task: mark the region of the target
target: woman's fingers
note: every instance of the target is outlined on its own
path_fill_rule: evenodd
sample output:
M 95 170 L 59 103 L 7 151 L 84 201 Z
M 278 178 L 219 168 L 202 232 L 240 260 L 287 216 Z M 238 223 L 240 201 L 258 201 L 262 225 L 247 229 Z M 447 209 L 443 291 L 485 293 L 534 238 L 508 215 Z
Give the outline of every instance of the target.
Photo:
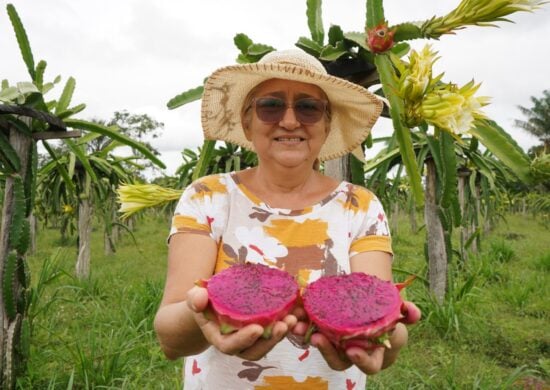
M 258 360 L 262 358 L 279 342 L 285 337 L 289 329 L 288 325 L 284 322 L 279 321 L 274 324 L 270 337 L 266 339 L 262 338 L 258 338 L 250 347 L 241 350 L 237 354 L 240 358 L 253 361 Z
M 406 324 L 411 324 L 415 323 L 419 321 L 421 317 L 421 312 L 419 308 L 413 303 L 409 301 L 404 301 L 406 302 L 403 302 L 402 312 L 405 317 L 400 321 Z
M 227 335 L 221 334 L 219 325 L 216 321 L 211 319 L 205 311 L 208 306 L 208 294 L 206 288 L 194 287 L 187 292 L 186 302 L 188 306 L 195 314 L 195 319 L 203 334 L 207 341 L 223 353 L 230 355 L 236 355 L 247 360 L 258 360 L 265 356 L 275 345 L 285 337 L 288 331 L 296 326 L 298 320 L 294 312 L 284 317 L 281 321 L 277 321 L 273 326 L 270 337 L 266 339 L 262 338 L 264 331 L 262 326 L 254 324 L 248 325 L 242 328 L 237 331 Z M 296 312 L 297 315 L 303 316 L 299 309 Z
M 385 347 L 378 347 L 374 349 L 370 350 L 366 350 L 356 347 L 351 347 L 346 350 L 346 355 L 350 361 L 354 364 L 365 373 L 369 375 L 375 374 L 381 371 L 384 359 Z
M 308 329 L 310 325 L 308 323 L 304 322 L 298 321 L 294 327 L 292 329 L 292 333 L 299 336 L 304 336 L 307 332 Z
M 345 354 L 339 353 L 329 340 L 326 337 L 319 333 L 314 333 L 311 338 L 311 344 L 318 349 L 321 354 L 327 363 L 331 368 L 335 370 L 340 371 L 344 370 L 350 367 L 352 363 Z
M 298 322 L 298 321 L 295 315 L 291 314 L 289 314 L 283 318 L 282 322 L 286 324 L 287 326 L 285 333 L 286 335 L 286 331 L 287 331 L 294 328 Z
M 208 294 L 207 289 L 195 286 L 188 291 L 186 297 L 186 301 L 190 309 L 196 313 L 201 312 L 205 310 L 208 304 Z
M 204 336 L 209 343 L 217 348 L 222 353 L 230 355 L 236 355 L 254 345 L 261 337 L 263 333 L 263 328 L 259 325 L 252 324 L 242 328 L 235 332 L 225 335 L 221 333 L 218 325 L 213 321 L 206 320 L 199 325 Z
M 386 348 L 380 347 L 371 350 L 367 350 L 357 347 L 351 347 L 344 351 L 337 350 L 330 341 L 326 337 L 319 333 L 315 333 L 311 338 L 311 344 L 317 348 L 327 363 L 332 369 L 340 371 L 349 368 L 352 364 L 357 366 L 359 369 L 367 374 L 376 374 L 382 370 Z

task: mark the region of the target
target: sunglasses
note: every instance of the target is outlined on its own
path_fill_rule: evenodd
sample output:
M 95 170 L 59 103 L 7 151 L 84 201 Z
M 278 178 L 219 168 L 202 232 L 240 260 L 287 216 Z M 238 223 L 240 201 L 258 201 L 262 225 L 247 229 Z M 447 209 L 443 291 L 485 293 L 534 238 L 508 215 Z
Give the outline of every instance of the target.
M 252 103 L 255 107 L 256 113 L 259 119 L 266 123 L 272 124 L 280 122 L 283 118 L 286 112 L 287 108 L 293 108 L 297 120 L 304 125 L 311 125 L 316 123 L 321 120 L 326 111 L 328 102 L 327 101 L 314 98 L 304 98 L 294 101 L 292 105 L 288 105 L 284 99 L 273 97 L 262 97 L 253 99 Z

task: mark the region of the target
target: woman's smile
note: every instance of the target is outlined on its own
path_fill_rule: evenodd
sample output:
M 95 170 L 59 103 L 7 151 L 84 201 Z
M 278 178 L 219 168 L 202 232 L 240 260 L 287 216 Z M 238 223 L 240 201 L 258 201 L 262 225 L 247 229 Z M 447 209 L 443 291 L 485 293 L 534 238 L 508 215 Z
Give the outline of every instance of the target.
M 274 140 L 281 143 L 285 143 L 294 144 L 299 143 L 305 141 L 305 138 L 299 137 L 283 136 L 279 136 L 281 137 L 275 137 Z

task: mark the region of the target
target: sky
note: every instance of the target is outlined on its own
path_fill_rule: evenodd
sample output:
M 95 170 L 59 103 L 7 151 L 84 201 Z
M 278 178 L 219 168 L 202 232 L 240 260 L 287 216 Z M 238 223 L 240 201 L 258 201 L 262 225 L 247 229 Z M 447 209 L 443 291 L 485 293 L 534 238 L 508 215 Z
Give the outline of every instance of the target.
M 169 111 L 165 105 L 171 98 L 186 90 L 199 86 L 205 78 L 217 68 L 235 63 L 238 53 L 232 38 L 239 33 L 245 33 L 255 42 L 270 45 L 278 49 L 292 48 L 300 36 L 309 37 L 306 14 L 306 0 L 280 0 L 276 1 L 248 0 L 160 0 L 156 1 L 140 0 L 12 0 L 28 34 L 36 64 L 41 59 L 48 63 L 44 80 L 51 81 L 59 74 L 63 80 L 46 97 L 51 100 L 60 96 L 65 81 L 72 76 L 77 80 L 72 105 L 85 103 L 87 108 L 75 117 L 83 119 L 109 119 L 115 111 L 125 110 L 135 114 L 147 114 L 165 125 L 161 136 L 150 141 L 161 153 L 161 158 L 167 166 L 165 174 L 172 175 L 182 162 L 181 152 L 186 148 L 197 148 L 203 140 L 200 118 L 200 101 Z M 485 113 L 500 124 L 524 150 L 539 143 L 535 137 L 513 126 L 514 119 L 525 119 L 517 105 L 531 107 L 530 96 L 540 97 L 545 89 L 550 89 L 550 43 L 550 3 L 533 13 L 517 13 L 508 17 L 516 23 L 499 22 L 499 28 L 473 26 L 436 40 L 417 40 L 410 43 L 417 51 L 429 42 L 440 56 L 434 67 L 435 74 L 445 72 L 444 81 L 463 85 L 473 79 L 482 85 L 477 95 L 491 97 L 491 104 L 484 108 Z M 386 0 L 384 4 L 386 20 L 392 25 L 407 21 L 419 21 L 446 14 L 459 4 L 459 0 Z M 5 9 L 7 1 L 0 0 L 0 79 L 7 79 L 12 83 L 30 80 Z M 325 33 L 333 23 L 346 31 L 363 31 L 365 19 L 365 0 L 324 0 L 322 6 Z M 373 137 L 381 137 L 391 134 L 391 123 L 383 118 L 373 128 Z M 373 156 L 376 151 L 367 151 L 367 158 Z

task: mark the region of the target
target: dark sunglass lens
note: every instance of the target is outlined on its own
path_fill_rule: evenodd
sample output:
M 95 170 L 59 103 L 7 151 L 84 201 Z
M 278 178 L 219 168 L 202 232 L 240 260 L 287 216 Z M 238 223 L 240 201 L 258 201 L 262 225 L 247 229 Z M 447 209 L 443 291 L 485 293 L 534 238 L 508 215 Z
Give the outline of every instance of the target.
M 319 100 L 315 99 L 301 99 L 296 101 L 294 109 L 298 120 L 302 123 L 307 124 L 312 124 L 318 122 L 321 118 L 325 111 L 325 105 L 324 101 Z
M 284 115 L 284 111 L 286 110 L 286 104 L 284 100 L 276 98 L 260 98 L 255 101 L 256 107 L 256 112 L 259 119 L 267 123 L 274 123 L 279 122 Z

